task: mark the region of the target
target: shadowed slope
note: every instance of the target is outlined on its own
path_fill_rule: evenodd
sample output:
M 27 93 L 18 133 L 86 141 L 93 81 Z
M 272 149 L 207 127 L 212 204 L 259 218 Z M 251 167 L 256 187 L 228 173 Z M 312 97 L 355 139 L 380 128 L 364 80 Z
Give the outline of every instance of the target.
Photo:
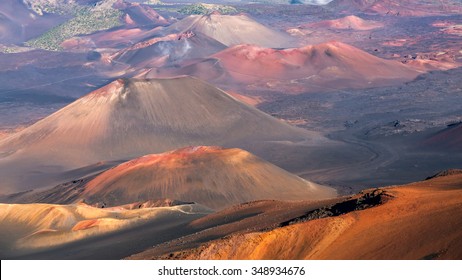
M 424 141 L 423 145 L 430 147 L 439 149 L 444 150 L 462 151 L 462 122 L 457 124 L 448 125 L 448 127 L 444 129 L 439 131 Z
M 267 141 L 306 141 L 307 145 L 328 141 L 319 134 L 292 127 L 236 100 L 220 90 L 195 78 L 183 77 L 174 79 L 154 80 L 118 80 L 78 100 L 57 112 L 22 131 L 0 141 L 0 168 L 1 186 L 3 191 L 20 191 L 25 189 L 55 185 L 66 178 L 56 181 L 63 171 L 78 168 L 105 160 L 125 160 L 151 153 L 156 153 L 193 145 L 218 145 L 228 147 L 240 147 L 252 152 L 262 148 Z M 76 178 L 71 176 L 66 181 Z
M 180 34 L 172 34 L 162 37 L 157 37 L 140 42 L 130 47 L 121 50 L 111 56 L 111 59 L 119 63 L 123 63 L 129 65 L 135 69 L 139 69 L 149 67 L 160 67 L 173 64 L 177 64 L 184 60 L 208 57 L 214 53 L 224 50 L 226 46 L 215 40 L 209 37 L 199 33 L 188 32 Z
M 142 232 L 157 227 L 159 233 L 180 223 L 185 223 L 193 219 L 209 214 L 210 210 L 200 205 L 191 204 L 168 207 L 149 208 L 130 210 L 120 207 L 101 209 L 88 206 L 84 204 L 74 205 L 30 204 L 0 204 L 0 226 L 2 230 L 0 234 L 0 257 L 4 259 L 22 257 L 22 256 L 49 250 L 59 250 L 60 246 L 76 243 L 85 244 L 95 239 L 102 238 L 109 235 L 113 236 L 119 234 L 128 238 L 117 244 L 107 244 L 100 242 L 93 245 L 92 250 L 86 253 L 96 255 L 99 250 L 107 250 L 113 254 L 107 258 L 115 258 L 121 251 L 132 252 L 136 246 L 132 242 L 143 243 L 138 239 L 133 239 L 127 234 L 127 230 L 141 227 L 138 231 Z M 147 234 L 144 239 L 156 240 L 156 236 L 151 236 Z M 120 243 L 126 243 L 130 242 L 122 247 Z
M 162 256 L 166 258 L 171 257 L 177 258 L 182 256 L 174 253 L 170 255 L 171 252 L 200 247 L 205 242 L 218 239 L 231 234 L 240 234 L 252 231 L 266 230 L 276 227 L 282 222 L 304 214 L 305 213 L 342 200 L 344 198 L 337 198 L 328 200 L 291 202 L 270 200 L 262 200 L 236 205 L 200 218 L 189 223 L 184 228 L 194 230 L 196 233 L 186 236 L 148 248 L 137 254 L 127 257 L 130 259 L 156 259 Z
M 398 187 L 385 188 L 381 191 L 371 192 L 369 196 L 357 195 L 356 209 L 368 198 L 379 197 L 379 204 L 362 210 L 346 209 L 344 203 L 339 203 L 329 207 L 310 212 L 297 219 L 283 223 L 281 227 L 265 232 L 257 232 L 230 236 L 224 239 L 207 243 L 199 248 L 170 255 L 169 257 L 187 259 L 458 259 L 462 258 L 462 214 L 460 207 L 462 200 L 462 174 L 456 174 Z
M 125 23 L 129 25 L 144 26 L 152 26 L 167 25 L 168 21 L 163 17 L 157 13 L 154 9 L 146 5 L 141 5 L 138 3 L 132 3 L 122 2 L 118 8 L 125 12 L 124 19 Z
M 57 15 L 49 14 L 39 15 L 32 10 L 28 8 L 26 4 L 19 0 L 2 0 L 0 3 L 0 43 L 22 43 L 31 38 L 39 35 L 45 32 L 49 29 L 65 20 L 64 18 Z
M 224 149 L 217 147 L 202 147 L 185 148 L 161 154 L 148 155 L 119 165 L 100 174 L 77 188 L 72 197 L 68 197 L 69 188 L 76 188 L 76 184 L 71 184 L 67 187 L 56 187 L 44 194 L 38 193 L 19 201 L 25 201 L 55 203 L 65 203 L 81 201 L 91 205 L 106 206 L 112 206 L 131 203 L 138 201 L 155 200 L 170 198 L 185 201 L 194 201 L 214 209 L 220 209 L 239 203 L 264 199 L 295 200 L 312 200 L 328 198 L 337 196 L 335 190 L 306 181 L 247 152 L 239 149 Z

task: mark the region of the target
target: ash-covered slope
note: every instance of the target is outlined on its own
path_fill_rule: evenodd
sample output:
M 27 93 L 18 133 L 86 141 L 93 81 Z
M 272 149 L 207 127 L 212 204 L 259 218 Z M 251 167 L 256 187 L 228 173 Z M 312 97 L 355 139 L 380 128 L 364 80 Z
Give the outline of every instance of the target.
M 209 15 L 191 15 L 174 24 L 167 28 L 171 33 L 183 33 L 189 31 L 204 34 L 228 46 L 240 44 L 254 44 L 265 47 L 271 47 L 276 48 L 293 46 L 292 38 L 289 35 L 273 30 L 261 24 L 245 15 L 223 15 L 214 13 Z
M 46 118 L 0 142 L 0 172 L 2 192 L 19 191 L 32 188 L 56 185 L 63 172 L 97 163 L 101 161 L 126 160 L 152 153 L 163 152 L 187 146 L 198 145 L 217 145 L 227 147 L 239 147 L 254 152 L 270 141 L 292 142 L 303 141 L 307 145 L 328 141 L 318 134 L 290 126 L 234 99 L 222 91 L 195 78 L 187 77 L 151 80 L 121 79 L 85 96 Z
M 424 1 L 420 0 L 417 1 L 413 0 L 355 0 L 335 0 L 326 5 L 330 9 L 339 12 L 360 12 L 398 16 L 428 16 L 437 15 L 460 14 L 462 13 L 462 7 L 459 0 Z
M 379 86 L 399 84 L 403 82 L 412 80 L 420 73 L 400 62 L 382 59 L 345 43 L 337 42 L 330 42 L 317 45 L 309 45 L 301 48 L 285 49 L 280 50 L 260 47 L 253 45 L 240 45 L 232 47 L 213 55 L 207 59 L 178 68 L 162 69 L 148 73 L 146 77 L 165 76 L 176 74 L 193 75 L 220 84 L 238 84 L 260 88 L 271 87 L 276 87 L 280 90 L 289 87 L 298 86 L 302 92 L 317 91 L 329 91 L 348 88 L 365 88 Z
M 305 46 L 301 48 L 278 50 L 246 45 L 236 46 L 214 55 L 234 77 L 254 76 L 254 79 L 267 78 L 284 80 L 306 78 L 314 75 L 314 80 L 321 78 L 327 80 L 337 80 L 347 83 L 366 83 L 381 80 L 407 80 L 416 76 L 416 72 L 410 69 L 401 63 L 394 61 L 390 61 L 379 58 L 350 45 L 339 42 L 331 42 L 322 44 Z
M 370 20 L 365 20 L 357 16 L 350 15 L 342 18 L 322 21 L 304 25 L 301 27 L 316 28 L 322 28 L 343 29 L 347 29 L 356 30 L 360 31 L 371 30 L 383 27 L 382 23 Z
M 221 209 L 235 204 L 264 199 L 295 200 L 314 200 L 328 198 L 337 196 L 335 190 L 302 179 L 252 154 L 240 149 L 225 149 L 218 147 L 197 146 L 185 148 L 166 153 L 149 155 L 126 162 L 108 170 L 98 175 L 87 182 L 59 186 L 43 193 L 33 194 L 22 201 L 56 203 L 62 204 L 83 201 L 88 204 L 98 206 L 113 206 L 149 200 L 159 200 L 167 198 L 183 201 L 193 201 L 214 209 Z
M 186 33 L 176 34 L 172 34 L 162 37 L 157 37 L 142 41 L 134 45 L 119 51 L 110 57 L 116 63 L 124 63 L 136 69 L 141 69 L 147 67 L 151 67 L 156 68 L 180 63 L 185 60 L 202 58 L 207 57 L 215 53 L 226 49 L 225 45 L 203 34 L 190 31 Z
M 138 26 L 160 26 L 167 25 L 168 21 L 156 11 L 150 7 L 146 5 L 142 5 L 137 3 L 124 2 L 122 1 L 115 4 L 116 8 L 124 12 L 125 14 L 123 18 L 127 25 Z

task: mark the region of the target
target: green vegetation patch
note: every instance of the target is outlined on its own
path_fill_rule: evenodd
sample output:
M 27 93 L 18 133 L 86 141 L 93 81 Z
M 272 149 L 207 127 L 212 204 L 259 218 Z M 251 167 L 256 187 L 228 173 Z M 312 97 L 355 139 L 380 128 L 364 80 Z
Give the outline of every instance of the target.
M 216 11 L 220 13 L 221 14 L 234 14 L 238 13 L 237 9 L 231 6 L 214 4 L 197 3 L 195 4 L 189 5 L 182 8 L 178 11 L 179 13 L 187 15 L 204 15 L 209 14 Z
M 111 7 L 107 8 L 102 8 L 97 6 L 92 8 L 88 7 L 80 7 L 73 18 L 66 22 L 50 30 L 39 37 L 26 42 L 26 46 L 54 51 L 62 50 L 61 43 L 66 40 L 78 35 L 85 35 L 119 26 L 123 23 L 121 23 L 122 12 Z
M 75 10 L 78 6 L 77 4 L 71 1 L 63 0 L 24 0 L 24 3 L 27 5 L 35 12 L 39 15 L 42 15 L 46 13 L 55 14 L 59 14 L 64 15 L 73 14 Z
M 142 3 L 150 5 L 159 5 L 163 4 L 162 1 L 158 0 L 146 0 Z

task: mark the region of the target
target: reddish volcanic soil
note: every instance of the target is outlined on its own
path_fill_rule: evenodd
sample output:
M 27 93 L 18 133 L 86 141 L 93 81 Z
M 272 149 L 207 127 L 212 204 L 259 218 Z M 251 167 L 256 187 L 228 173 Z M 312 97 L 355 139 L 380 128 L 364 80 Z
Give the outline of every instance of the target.
M 301 28 L 324 28 L 341 29 L 362 30 L 360 31 L 371 30 L 384 27 L 384 24 L 375 21 L 365 20 L 357 16 L 351 15 L 339 19 L 322 21 L 310 24 L 302 25 Z
M 170 66 L 177 67 L 178 64 L 185 60 L 201 59 L 219 51 L 223 50 L 227 47 L 219 42 L 203 34 L 197 34 L 189 30 L 188 32 L 176 34 L 171 34 L 161 37 L 157 37 L 140 42 L 116 52 L 109 57 L 110 62 L 117 64 L 123 64 L 128 66 L 133 71 L 138 72 L 142 69 L 155 69 Z
M 341 201 L 341 198 L 311 202 L 286 202 L 270 200 L 256 201 L 234 206 L 198 219 L 189 223 L 184 228 L 196 233 L 194 233 L 165 243 L 159 244 L 140 253 L 129 257 L 132 259 L 155 259 L 162 255 L 181 250 L 198 247 L 208 240 L 214 240 L 232 234 L 249 232 L 263 230 L 276 227 L 281 223 L 287 220 L 294 218 L 321 207 Z
M 12 195 L 7 201 L 17 203 L 52 203 L 67 204 L 83 201 L 87 204 L 107 207 L 133 203 L 139 201 L 157 201 L 167 198 L 184 201 L 194 201 L 215 209 L 221 209 L 239 203 L 262 199 L 307 200 L 314 200 L 333 197 L 337 196 L 335 190 L 304 180 L 273 165 L 243 150 L 201 146 L 185 148 L 161 154 L 149 155 L 126 162 L 99 174 L 91 177 L 58 186 L 47 191 L 28 193 L 24 196 L 19 195 Z
M 462 151 L 462 123 L 456 123 L 458 124 L 453 124 L 442 130 L 436 133 L 424 141 L 423 146 L 438 148 L 438 149 L 447 150 Z
M 184 33 L 190 31 L 197 33 L 201 33 L 214 39 L 227 46 L 242 44 L 254 44 L 265 47 L 272 47 L 276 48 L 287 47 L 294 47 L 291 37 L 283 33 L 273 30 L 261 24 L 245 15 L 222 15 L 214 13 L 209 15 L 192 15 L 185 18 L 178 22 L 173 24 L 166 29 L 170 33 Z
M 260 97 L 253 97 L 247 96 L 231 91 L 228 90 L 227 93 L 231 96 L 242 102 L 252 106 L 255 106 L 259 104 L 264 102 L 264 99 Z
M 458 259 L 462 258 L 462 214 L 460 207 L 462 200 L 462 174 L 453 171 L 453 175 L 441 176 L 430 180 L 397 187 L 390 187 L 374 191 L 366 191 L 344 202 L 309 212 L 298 219 L 289 220 L 272 230 L 230 235 L 218 240 L 207 242 L 197 248 L 164 255 L 160 258 L 189 259 Z M 156 249 L 151 249 L 141 254 L 133 256 L 133 258 L 156 258 Z
M 79 193 L 71 197 L 67 197 L 68 188 L 52 188 L 53 193 L 47 195 L 35 194 L 36 199 L 25 199 L 34 202 L 61 203 L 70 203 L 81 201 L 91 205 L 106 206 L 114 206 L 132 203 L 137 201 L 158 200 L 168 198 L 184 201 L 193 201 L 214 209 L 221 209 L 235 204 L 263 199 L 302 200 L 314 200 L 335 197 L 337 192 L 332 189 L 307 181 L 285 171 L 245 151 L 238 149 L 224 149 L 216 147 L 202 147 L 185 148 L 167 153 L 149 155 L 121 164 L 98 175 L 80 187 Z
M 437 21 L 432 24 L 433 27 L 438 27 L 444 33 L 452 35 L 462 36 L 462 24 L 459 23 L 461 22 L 455 22 L 447 21 L 441 20 L 443 21 Z
M 120 7 L 115 6 L 122 10 L 126 13 L 124 19 L 127 25 L 142 26 L 163 26 L 169 23 L 164 17 L 159 14 L 152 8 L 146 5 L 142 5 L 138 3 L 132 3 L 122 2 Z
M 119 48 L 122 46 L 131 46 L 133 42 L 137 42 L 148 37 L 154 36 L 154 34 L 157 34 L 160 28 L 156 28 L 149 30 L 143 30 L 145 29 L 134 27 L 136 28 L 125 28 L 114 30 L 105 31 L 97 32 L 93 34 L 84 36 L 76 37 L 66 40 L 60 45 L 67 50 L 89 49 L 98 48 Z
M 278 50 L 274 49 L 268 49 L 250 45 L 239 45 L 213 55 L 224 69 L 235 81 L 245 84 L 257 85 L 263 87 L 273 87 L 271 81 L 276 85 L 283 83 L 299 83 L 304 85 L 303 90 L 327 91 L 339 88 L 359 88 L 398 83 L 414 79 L 419 73 L 398 62 L 383 60 L 351 46 L 340 42 L 332 42 L 295 49 Z
M 126 160 L 147 154 L 167 151 L 193 145 L 218 145 L 228 147 L 239 147 L 254 152 L 258 151 L 268 156 L 268 152 L 263 153 L 266 141 L 304 141 L 304 145 L 314 145 L 332 143 L 317 133 L 293 127 L 238 101 L 224 92 L 195 78 L 187 77 L 151 80 L 120 79 L 81 98 L 48 117 L 13 135 L 0 141 L 0 172 L 2 179 L 1 185 L 3 192 L 49 186 L 75 179 L 76 173 L 66 179 L 61 177 L 63 172 L 93 164 L 102 161 Z

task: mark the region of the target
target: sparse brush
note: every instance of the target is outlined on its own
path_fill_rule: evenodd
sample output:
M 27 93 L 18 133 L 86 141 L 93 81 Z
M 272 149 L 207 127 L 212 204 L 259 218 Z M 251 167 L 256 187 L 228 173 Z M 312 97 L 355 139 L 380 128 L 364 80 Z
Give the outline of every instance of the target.
M 215 11 L 220 13 L 221 14 L 234 14 L 238 13 L 237 9 L 231 6 L 224 5 L 212 4 L 197 3 L 195 4 L 189 5 L 184 7 L 179 10 L 179 14 L 180 13 L 188 15 L 204 15 L 209 14 Z
M 86 7 L 81 8 L 76 11 L 75 17 L 60 25 L 54 28 L 37 38 L 31 40 L 25 43 L 26 46 L 54 51 L 62 50 L 61 43 L 66 40 L 78 35 L 90 34 L 98 31 L 112 28 L 121 25 L 120 19 L 122 15 L 120 11 L 111 7 L 105 8 L 103 9 L 100 5 L 92 8 Z

